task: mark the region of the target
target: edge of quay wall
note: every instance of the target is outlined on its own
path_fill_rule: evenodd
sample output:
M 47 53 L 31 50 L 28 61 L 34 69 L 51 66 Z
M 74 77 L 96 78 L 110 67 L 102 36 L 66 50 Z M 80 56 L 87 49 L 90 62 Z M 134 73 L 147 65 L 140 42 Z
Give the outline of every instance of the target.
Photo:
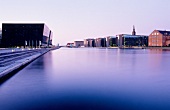
M 16 71 L 18 71 L 22 69 L 22 68 L 26 66 L 30 63 L 34 61 L 36 59 L 48 52 L 52 50 L 53 49 L 47 49 L 47 50 L 43 52 L 40 54 L 35 55 L 31 56 L 28 58 L 27 58 L 23 61 L 17 64 L 15 64 L 9 68 L 4 70 L 5 71 L 0 72 L 0 83 L 4 82 L 5 81 L 11 77 L 15 74 L 16 74 Z

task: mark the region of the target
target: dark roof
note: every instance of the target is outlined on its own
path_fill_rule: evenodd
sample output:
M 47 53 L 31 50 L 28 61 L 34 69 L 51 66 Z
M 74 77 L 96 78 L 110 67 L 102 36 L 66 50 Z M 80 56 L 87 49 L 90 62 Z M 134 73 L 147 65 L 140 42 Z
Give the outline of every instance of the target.
M 11 24 L 20 25 L 24 25 L 37 24 L 46 24 L 44 23 L 2 23 L 2 25 L 5 24 Z
M 164 31 L 158 30 L 161 34 L 166 35 L 170 35 L 170 31 Z

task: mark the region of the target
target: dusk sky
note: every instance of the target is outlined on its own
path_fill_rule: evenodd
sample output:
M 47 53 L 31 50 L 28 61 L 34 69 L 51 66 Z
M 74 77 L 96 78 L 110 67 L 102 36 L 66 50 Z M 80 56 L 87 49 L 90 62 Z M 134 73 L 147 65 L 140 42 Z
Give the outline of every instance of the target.
M 7 22 L 12 22 L 23 23 L 27 22 L 34 23 L 38 22 L 39 23 L 46 23 L 53 32 L 53 44 L 56 45 L 57 43 L 64 44 L 68 42 L 72 42 L 75 40 L 83 40 L 86 38 L 93 38 L 110 36 L 114 36 L 117 34 L 131 34 L 133 25 L 135 25 L 137 34 L 141 34 L 148 35 L 155 29 L 166 30 L 170 30 L 170 17 L 169 19 L 170 13 L 170 0 L 1 0 L 0 7 L 0 23 Z

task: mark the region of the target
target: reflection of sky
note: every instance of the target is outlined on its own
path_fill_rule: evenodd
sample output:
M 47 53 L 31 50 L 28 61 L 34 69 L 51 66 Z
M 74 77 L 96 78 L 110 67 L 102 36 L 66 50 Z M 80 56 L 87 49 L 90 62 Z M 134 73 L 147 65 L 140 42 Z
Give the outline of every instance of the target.
M 32 63 L 22 70 L 9 80 L 4 83 L 0 86 L 0 106 L 6 108 L 14 108 L 23 109 L 28 108 L 32 109 L 43 108 L 70 109 L 87 109 L 91 108 L 96 109 L 132 109 L 170 109 L 170 93 L 169 95 L 170 90 L 169 86 L 170 84 L 169 79 L 170 75 L 168 72 L 169 63 L 170 51 L 165 51 L 133 49 L 128 50 L 112 49 L 97 49 L 93 48 L 87 49 L 61 48 L 61 49 L 49 52 Z

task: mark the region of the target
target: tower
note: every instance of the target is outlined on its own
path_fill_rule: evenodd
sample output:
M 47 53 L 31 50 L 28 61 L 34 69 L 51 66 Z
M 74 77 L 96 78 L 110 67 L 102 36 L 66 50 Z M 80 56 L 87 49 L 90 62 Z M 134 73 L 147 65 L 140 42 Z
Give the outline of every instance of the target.
M 136 35 L 135 28 L 134 24 L 133 27 L 132 35 Z

